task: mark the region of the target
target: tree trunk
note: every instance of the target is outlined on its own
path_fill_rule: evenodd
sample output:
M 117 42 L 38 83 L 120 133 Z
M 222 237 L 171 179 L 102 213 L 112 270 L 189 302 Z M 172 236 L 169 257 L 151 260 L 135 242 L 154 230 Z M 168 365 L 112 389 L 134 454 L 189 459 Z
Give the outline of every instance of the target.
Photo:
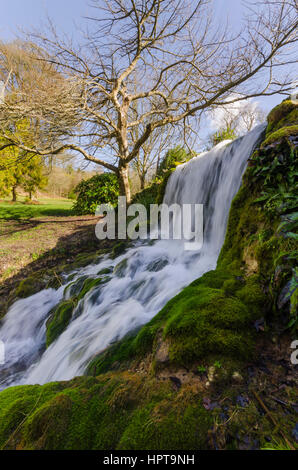
M 158 155 L 156 166 L 156 169 L 155 176 L 157 176 L 159 168 L 160 160 L 160 155 Z
M 145 176 L 146 175 L 142 174 L 140 176 L 140 184 L 141 190 L 145 189 Z
M 31 202 L 32 198 L 32 193 L 33 192 L 29 191 L 29 199 Z
M 120 196 L 125 196 L 126 198 L 126 203 L 129 205 L 131 202 L 131 194 L 129 182 L 128 173 L 129 168 L 128 165 L 124 165 L 126 166 L 120 166 L 119 169 L 118 177 L 119 183 L 119 190 Z
M 12 192 L 12 201 L 15 202 L 17 201 L 17 197 L 16 188 L 18 187 L 14 186 L 13 185 Z

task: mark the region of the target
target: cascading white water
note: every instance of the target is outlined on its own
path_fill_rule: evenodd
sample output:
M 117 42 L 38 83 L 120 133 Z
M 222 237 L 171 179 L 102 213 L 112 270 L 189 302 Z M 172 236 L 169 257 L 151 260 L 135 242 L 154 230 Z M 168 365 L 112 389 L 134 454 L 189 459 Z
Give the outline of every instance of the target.
M 166 303 L 184 287 L 207 271 L 215 268 L 218 256 L 224 240 L 229 210 L 232 200 L 240 186 L 242 176 L 248 159 L 265 126 L 259 126 L 245 136 L 231 143 L 224 142 L 207 152 L 178 167 L 169 180 L 164 200 L 168 204 L 204 204 L 204 244 L 200 251 L 184 251 L 184 240 L 160 240 L 153 243 L 137 244 L 113 261 L 107 256 L 102 257 L 97 264 L 91 265 L 78 271 L 72 280 L 58 290 L 49 289 L 13 304 L 4 318 L 0 331 L 0 339 L 5 343 L 6 361 L 0 368 L 0 387 L 4 388 L 10 385 L 44 383 L 55 380 L 67 380 L 83 373 L 92 357 L 133 330 L 148 322 Z M 79 280 L 82 276 L 95 277 L 105 268 L 113 268 L 112 273 L 103 284 L 93 288 L 79 303 L 74 312 L 69 326 L 49 348 L 45 350 L 46 322 L 52 308 L 65 297 L 70 296 L 70 289 L 76 289 L 75 279 Z

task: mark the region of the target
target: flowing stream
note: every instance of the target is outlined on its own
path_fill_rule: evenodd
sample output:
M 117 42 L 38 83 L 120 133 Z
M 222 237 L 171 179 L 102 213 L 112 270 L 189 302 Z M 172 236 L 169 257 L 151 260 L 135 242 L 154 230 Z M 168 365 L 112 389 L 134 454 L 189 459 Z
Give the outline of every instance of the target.
M 28 298 L 16 301 L 10 308 L 0 326 L 0 339 L 5 343 L 5 364 L 0 366 L 0 388 L 21 384 L 42 384 L 56 380 L 67 380 L 83 374 L 92 357 L 133 330 L 148 322 L 164 305 L 184 287 L 206 272 L 215 268 L 218 256 L 224 240 L 230 205 L 241 184 L 241 179 L 249 158 L 264 129 L 263 125 L 257 127 L 245 136 L 231 143 L 225 142 L 218 145 L 210 151 L 196 157 L 187 163 L 179 166 L 169 179 L 164 200 L 168 204 L 204 204 L 204 242 L 201 251 L 184 251 L 184 240 L 157 240 L 153 242 L 139 242 L 113 261 L 107 255 L 100 257 L 97 263 L 77 270 L 66 284 L 57 290 L 51 289 L 44 290 Z M 111 273 L 106 275 L 105 282 L 89 291 L 76 307 L 69 326 L 49 348 L 45 349 L 46 323 L 51 311 L 63 298 L 67 299 L 81 288 L 83 280 L 89 277 L 102 277 L 99 273 L 108 267 Z

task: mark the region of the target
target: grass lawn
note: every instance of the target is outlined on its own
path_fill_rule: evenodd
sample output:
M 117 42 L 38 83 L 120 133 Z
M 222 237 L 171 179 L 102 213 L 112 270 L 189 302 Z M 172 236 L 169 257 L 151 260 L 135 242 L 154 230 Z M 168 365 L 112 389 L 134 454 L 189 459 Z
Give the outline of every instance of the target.
M 69 216 L 73 215 L 72 207 L 73 205 L 73 201 L 65 199 L 40 199 L 38 204 L 27 204 L 21 201 L 14 203 L 9 201 L 1 200 L 0 203 L 0 219 L 12 220 L 17 220 L 34 218 L 38 217 L 59 216 Z

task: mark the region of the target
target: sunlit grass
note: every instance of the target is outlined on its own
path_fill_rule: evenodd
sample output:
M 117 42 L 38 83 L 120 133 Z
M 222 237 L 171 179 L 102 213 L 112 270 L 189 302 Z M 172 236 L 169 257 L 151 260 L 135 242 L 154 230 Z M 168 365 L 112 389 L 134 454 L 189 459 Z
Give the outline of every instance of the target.
M 28 219 L 37 217 L 58 216 L 69 216 L 73 215 L 72 207 L 73 201 L 65 199 L 40 199 L 37 204 L 28 204 L 22 201 L 20 201 L 13 203 L 9 201 L 1 200 L 0 203 L 0 219 Z

